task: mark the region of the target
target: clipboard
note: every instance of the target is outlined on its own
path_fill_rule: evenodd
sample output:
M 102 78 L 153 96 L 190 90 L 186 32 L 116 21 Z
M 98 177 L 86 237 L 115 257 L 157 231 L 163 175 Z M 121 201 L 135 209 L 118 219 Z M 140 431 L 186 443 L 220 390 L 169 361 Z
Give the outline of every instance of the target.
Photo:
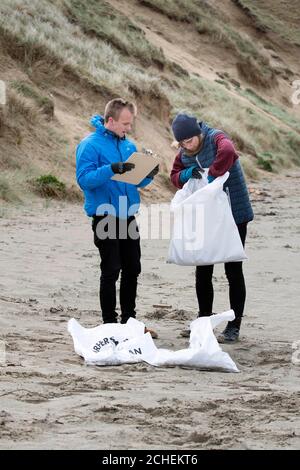
M 135 164 L 135 168 L 129 171 L 122 174 L 116 174 L 111 177 L 111 180 L 122 182 L 129 183 L 136 185 L 140 183 L 159 163 L 158 158 L 151 155 L 145 154 L 141 152 L 134 152 L 125 163 L 131 163 Z

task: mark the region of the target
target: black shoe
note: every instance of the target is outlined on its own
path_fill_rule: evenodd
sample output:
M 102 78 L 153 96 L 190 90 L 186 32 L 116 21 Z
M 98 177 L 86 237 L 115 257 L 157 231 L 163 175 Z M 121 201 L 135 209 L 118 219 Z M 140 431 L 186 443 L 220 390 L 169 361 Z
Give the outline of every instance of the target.
M 229 322 L 226 327 L 224 331 L 218 336 L 218 342 L 221 343 L 234 343 L 238 341 L 239 339 L 239 327 L 232 325 Z

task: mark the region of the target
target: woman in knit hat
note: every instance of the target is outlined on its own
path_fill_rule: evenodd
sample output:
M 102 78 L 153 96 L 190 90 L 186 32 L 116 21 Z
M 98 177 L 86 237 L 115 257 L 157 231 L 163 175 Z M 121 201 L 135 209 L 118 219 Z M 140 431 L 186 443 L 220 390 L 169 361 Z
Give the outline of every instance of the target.
M 179 150 L 175 158 L 170 176 L 173 184 L 180 189 L 191 178 L 201 178 L 203 168 L 208 168 L 208 183 L 212 182 L 216 178 L 229 171 L 229 177 L 223 187 L 229 197 L 233 216 L 236 224 L 244 247 L 247 231 L 247 225 L 254 217 L 243 172 L 233 143 L 223 131 L 209 127 L 206 123 L 198 121 L 195 117 L 184 114 L 178 114 L 173 121 L 172 130 L 175 138 L 178 143 Z M 246 296 L 246 289 L 242 266 L 242 262 L 227 262 L 224 267 L 229 286 L 229 292 L 230 308 L 234 310 L 236 318 L 227 324 L 225 329 L 218 339 L 222 342 L 232 343 L 238 341 Z M 214 265 L 196 266 L 196 291 L 199 307 L 198 316 L 212 316 L 214 292 L 212 280 Z

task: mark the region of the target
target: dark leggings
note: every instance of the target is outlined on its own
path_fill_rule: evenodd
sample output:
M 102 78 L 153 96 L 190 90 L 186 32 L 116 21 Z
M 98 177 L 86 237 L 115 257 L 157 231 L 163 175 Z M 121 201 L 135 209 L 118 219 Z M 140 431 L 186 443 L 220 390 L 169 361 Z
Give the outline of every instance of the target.
M 229 262 L 224 264 L 226 276 L 229 283 L 229 290 L 230 308 L 234 310 L 237 319 L 244 315 L 243 314 L 246 296 L 246 290 L 244 277 L 243 273 L 242 262 Z M 208 265 L 204 266 L 196 266 L 196 291 L 199 307 L 199 316 L 204 316 L 212 313 L 213 306 L 214 292 L 212 280 L 214 265 Z M 247 223 L 237 225 L 243 246 L 245 246 L 245 243 L 247 231 Z

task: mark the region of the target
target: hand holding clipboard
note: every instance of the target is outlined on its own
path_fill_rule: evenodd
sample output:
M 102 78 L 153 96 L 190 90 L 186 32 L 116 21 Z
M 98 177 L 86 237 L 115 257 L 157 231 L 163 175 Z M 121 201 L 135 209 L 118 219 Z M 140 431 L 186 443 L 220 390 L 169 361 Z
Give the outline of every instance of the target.
M 132 164 L 135 166 L 130 169 L 126 170 L 123 174 L 116 174 L 111 177 L 112 180 L 117 181 L 134 184 L 135 185 L 139 184 L 143 179 L 151 173 L 152 173 L 154 177 L 154 172 L 156 175 L 159 169 L 155 170 L 159 163 L 158 158 L 152 155 L 139 152 L 136 152 L 131 155 L 127 161 L 123 163 L 124 165 L 128 164 Z

